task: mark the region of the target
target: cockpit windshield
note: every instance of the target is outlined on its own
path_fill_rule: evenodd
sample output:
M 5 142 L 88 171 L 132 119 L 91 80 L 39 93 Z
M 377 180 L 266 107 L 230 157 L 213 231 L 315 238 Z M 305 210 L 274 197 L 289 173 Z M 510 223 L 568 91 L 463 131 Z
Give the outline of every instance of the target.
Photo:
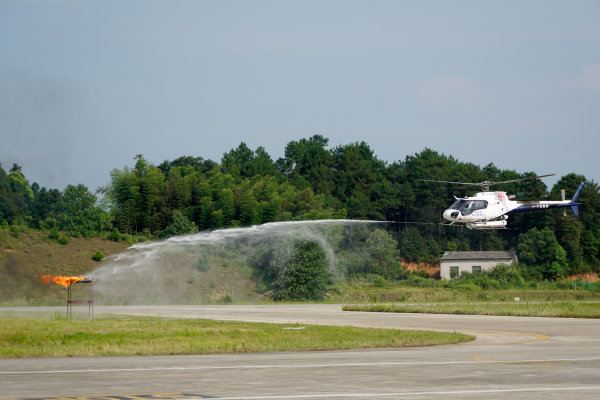
M 488 204 L 487 200 L 468 200 L 460 199 L 453 203 L 450 208 L 456 210 L 460 211 L 462 215 L 469 215 L 474 211 L 487 208 Z

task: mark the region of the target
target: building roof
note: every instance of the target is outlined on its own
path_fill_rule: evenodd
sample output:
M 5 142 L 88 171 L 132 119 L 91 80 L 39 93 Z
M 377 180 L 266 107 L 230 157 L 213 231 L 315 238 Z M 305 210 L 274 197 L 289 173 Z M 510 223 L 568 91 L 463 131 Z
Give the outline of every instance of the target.
M 440 261 L 459 260 L 488 260 L 492 261 L 499 260 L 505 260 L 516 261 L 517 257 L 516 252 L 512 251 L 446 251 Z

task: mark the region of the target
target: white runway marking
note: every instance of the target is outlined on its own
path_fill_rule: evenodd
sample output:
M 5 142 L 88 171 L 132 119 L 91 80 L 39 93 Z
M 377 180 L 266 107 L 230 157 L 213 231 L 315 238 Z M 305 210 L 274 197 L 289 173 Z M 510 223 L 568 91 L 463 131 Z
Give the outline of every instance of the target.
M 573 362 L 600 361 L 600 358 L 574 358 L 572 359 L 542 359 L 520 360 L 488 360 L 433 362 L 376 362 L 354 363 L 313 364 L 271 365 L 244 365 L 222 366 L 159 367 L 147 368 L 117 368 L 95 369 L 43 370 L 11 371 L 0 371 L 0 375 L 31 374 L 63 374 L 84 373 L 127 372 L 170 371 L 203 370 L 224 370 L 247 369 L 291 369 L 314 368 L 357 367 L 378 367 L 401 366 L 434 366 L 457 365 L 468 365 L 488 363 L 507 364 L 548 363 Z
M 537 388 L 507 389 L 492 389 L 476 390 L 454 391 L 407 392 L 389 393 L 353 393 L 341 394 L 287 395 L 265 396 L 218 397 L 214 398 L 217 400 L 257 400 L 261 399 L 265 400 L 288 399 L 308 399 L 331 398 L 362 398 L 383 397 L 426 396 L 457 395 L 482 394 L 498 394 L 517 393 L 540 392 L 554 392 L 577 391 L 593 391 L 600 390 L 600 386 L 586 386 L 582 387 Z M 186 399 L 189 400 L 202 400 L 200 399 Z

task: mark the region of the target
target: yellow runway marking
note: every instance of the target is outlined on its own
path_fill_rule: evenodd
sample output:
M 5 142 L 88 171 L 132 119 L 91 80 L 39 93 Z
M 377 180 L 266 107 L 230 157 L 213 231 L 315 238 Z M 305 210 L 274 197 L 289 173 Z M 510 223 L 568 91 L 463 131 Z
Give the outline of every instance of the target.
M 548 335 L 540 334 L 528 332 L 521 332 L 499 331 L 471 331 L 476 333 L 479 332 L 479 334 L 483 335 L 487 334 L 491 335 L 495 334 L 508 335 L 516 335 L 533 336 L 533 338 L 524 340 L 520 340 L 508 342 L 502 342 L 485 344 L 490 346 L 499 345 L 521 344 L 535 342 L 545 340 L 551 337 Z
M 375 328 L 409 330 L 415 330 L 447 332 L 455 332 L 474 335 L 476 336 L 481 335 L 492 335 L 496 334 L 501 335 L 515 335 L 532 336 L 532 338 L 523 340 L 483 344 L 479 344 L 474 342 L 464 343 L 465 345 L 470 344 L 484 345 L 489 346 L 502 345 L 521 344 L 535 342 L 545 340 L 550 338 L 550 336 L 531 332 L 498 331 L 470 330 L 463 331 L 459 329 L 430 328 L 422 327 L 404 327 L 380 325 L 369 326 Z

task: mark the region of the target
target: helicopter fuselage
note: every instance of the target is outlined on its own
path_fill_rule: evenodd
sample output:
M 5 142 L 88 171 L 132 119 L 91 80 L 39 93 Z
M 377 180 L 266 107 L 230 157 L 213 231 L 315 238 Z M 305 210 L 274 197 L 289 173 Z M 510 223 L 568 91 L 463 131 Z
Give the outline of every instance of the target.
M 499 191 L 495 192 L 480 192 L 471 197 L 457 198 L 455 202 L 447 209 L 443 213 L 443 218 L 452 223 L 464 223 L 468 228 L 477 229 L 501 229 L 506 227 L 508 216 L 514 214 L 532 211 L 563 207 L 571 207 L 574 213 L 577 213 L 577 206 L 581 204 L 576 202 L 583 185 L 581 184 L 577 194 L 572 200 L 552 201 L 515 201 L 510 199 L 506 192 Z

